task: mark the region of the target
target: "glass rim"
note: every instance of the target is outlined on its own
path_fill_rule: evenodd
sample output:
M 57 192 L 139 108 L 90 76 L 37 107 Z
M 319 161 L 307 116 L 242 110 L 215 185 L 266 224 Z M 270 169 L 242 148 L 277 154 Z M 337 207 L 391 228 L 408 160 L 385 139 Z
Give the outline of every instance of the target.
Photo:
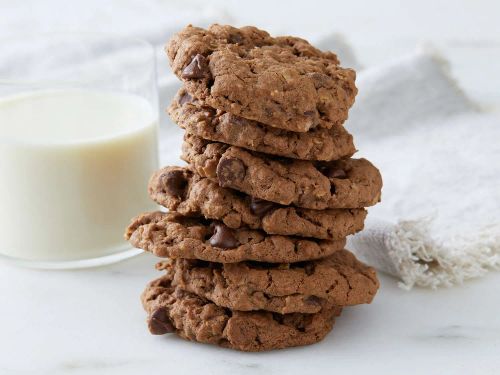
M 138 37 L 128 36 L 124 36 L 114 33 L 86 31 L 49 31 L 51 32 L 31 33 L 27 33 L 0 37 L 0 43 L 6 45 L 10 42 L 40 38 L 57 37 L 71 37 L 71 36 L 83 38 L 95 38 L 100 37 L 109 40 L 117 40 L 126 41 L 145 47 L 151 54 L 152 67 L 156 77 L 156 51 L 154 45 L 148 41 Z M 14 79 L 5 77 L 0 74 L 0 84 L 5 86 L 12 85 L 26 86 L 33 85 L 54 85 L 81 84 L 89 81 L 83 80 L 53 79 L 43 80 L 45 79 Z

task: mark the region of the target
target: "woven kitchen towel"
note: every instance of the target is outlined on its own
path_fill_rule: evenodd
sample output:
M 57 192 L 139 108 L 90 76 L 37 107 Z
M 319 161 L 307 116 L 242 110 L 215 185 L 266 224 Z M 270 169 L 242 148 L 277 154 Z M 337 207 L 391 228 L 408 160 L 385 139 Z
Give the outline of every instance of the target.
M 382 66 L 364 70 L 358 76 L 359 95 L 346 126 L 354 135 L 360 156 L 366 156 L 380 168 L 384 178 L 382 203 L 371 209 L 364 231 L 350 238 L 348 245 L 360 258 L 381 270 L 400 278 L 401 286 L 408 289 L 415 285 L 433 288 L 461 283 L 465 279 L 481 276 L 491 269 L 500 269 L 500 114 L 481 113 L 460 90 L 449 74 L 446 62 L 433 51 L 419 50 L 414 54 Z

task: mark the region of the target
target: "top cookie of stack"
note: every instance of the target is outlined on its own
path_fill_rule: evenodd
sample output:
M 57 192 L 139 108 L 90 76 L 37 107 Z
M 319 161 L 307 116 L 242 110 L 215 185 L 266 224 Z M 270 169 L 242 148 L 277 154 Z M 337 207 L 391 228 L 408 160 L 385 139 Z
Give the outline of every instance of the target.
M 318 50 L 302 39 L 293 37 L 270 37 L 268 33 L 253 27 L 236 28 L 228 26 L 213 25 L 208 30 L 192 27 L 188 27 L 176 35 L 167 45 L 167 53 L 174 73 L 182 79 L 188 92 L 211 107 L 273 127 L 296 132 L 305 132 L 317 127 L 329 129 L 344 122 L 357 92 L 355 85 L 355 71 L 341 68 L 335 54 Z
M 189 26 L 173 37 L 166 49 L 173 71 L 184 83 L 168 109 L 175 122 L 186 131 L 182 154 L 189 167 L 165 167 L 152 176 L 149 186 L 150 198 L 174 212 L 147 213 L 137 217 L 128 228 L 127 236 L 134 245 L 171 260 L 158 266 L 168 274 L 151 283 L 143 295 L 143 303 L 149 314 L 149 326 L 152 333 L 176 332 L 184 338 L 245 350 L 265 350 L 312 343 L 324 338 L 343 306 L 370 303 L 378 287 L 375 271 L 360 262 L 344 248 L 345 237 L 362 229 L 367 207 L 379 202 L 382 183 L 380 173 L 368 160 L 350 158 L 356 152 L 352 136 L 342 127 L 357 92 L 354 71 L 340 67 L 335 53 L 319 51 L 303 39 L 292 37 L 274 37 L 254 27 L 235 28 L 230 26 L 213 25 L 206 30 Z

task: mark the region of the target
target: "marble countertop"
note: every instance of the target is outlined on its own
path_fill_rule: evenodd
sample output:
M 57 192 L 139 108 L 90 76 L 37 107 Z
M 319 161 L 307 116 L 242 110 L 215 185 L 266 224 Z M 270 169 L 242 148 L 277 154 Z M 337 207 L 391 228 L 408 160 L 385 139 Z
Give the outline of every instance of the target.
M 408 292 L 398 288 L 396 280 L 381 275 L 381 288 L 373 304 L 346 308 L 330 335 L 322 342 L 312 346 L 265 353 L 243 353 L 185 341 L 172 336 L 153 336 L 148 333 L 139 296 L 146 283 L 158 274 L 152 267 L 157 260 L 147 253 L 112 266 L 76 271 L 37 271 L 0 264 L 0 374 L 166 374 L 281 374 L 320 373 L 385 374 L 497 374 L 500 367 L 500 299 L 499 295 L 500 273 L 494 273 L 482 279 L 469 282 L 460 287 L 434 291 L 418 289 Z

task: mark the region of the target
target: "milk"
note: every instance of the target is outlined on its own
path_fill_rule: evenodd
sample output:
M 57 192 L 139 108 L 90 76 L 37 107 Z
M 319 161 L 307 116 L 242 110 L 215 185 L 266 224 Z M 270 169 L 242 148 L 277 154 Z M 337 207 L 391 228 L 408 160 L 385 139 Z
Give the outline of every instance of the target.
M 147 197 L 147 181 L 157 166 L 157 113 L 147 100 L 135 95 L 85 90 L 53 90 L 0 98 L 0 254 L 17 259 L 41 261 L 59 261 L 89 259 L 112 254 L 127 248 L 123 235 L 124 229 L 132 217 L 143 211 L 156 208 Z

